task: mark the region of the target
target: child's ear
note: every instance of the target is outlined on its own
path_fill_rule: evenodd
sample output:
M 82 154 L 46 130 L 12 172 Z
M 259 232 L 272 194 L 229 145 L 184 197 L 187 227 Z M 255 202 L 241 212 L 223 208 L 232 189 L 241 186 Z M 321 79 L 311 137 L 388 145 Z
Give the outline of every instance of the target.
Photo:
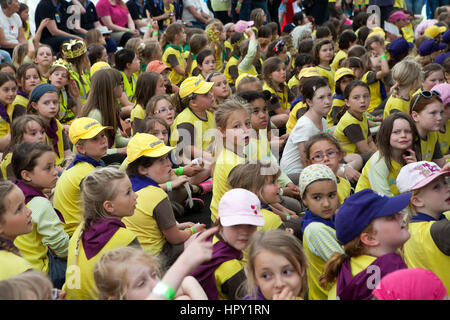
M 216 128 L 218 129 L 224 139 L 226 136 L 226 128 L 225 130 L 220 127 Z
M 410 201 L 413 206 L 419 208 L 423 207 L 424 205 L 422 198 L 418 195 L 412 195 Z
M 31 102 L 31 107 L 35 110 L 37 111 L 37 107 L 36 109 L 37 103 L 35 102 Z
M 109 200 L 107 200 L 103 202 L 103 207 L 108 213 L 112 214 L 114 211 L 114 207 L 111 201 Z
M 77 143 L 75 147 L 76 147 L 77 152 L 82 155 L 86 154 L 85 153 L 85 149 L 83 144 L 79 143 Z
M 30 171 L 26 170 L 22 170 L 20 174 L 21 178 L 20 176 L 21 180 L 28 182 L 31 182 L 32 180 L 30 176 Z
M 363 244 L 370 247 L 374 247 L 378 245 L 380 243 L 372 234 L 364 232 L 360 234 L 360 239 Z
M 416 111 L 412 111 L 411 114 L 412 119 L 416 122 L 418 122 L 418 113 Z
M 138 166 L 137 170 L 139 175 L 145 176 L 149 173 L 148 172 L 149 167 L 146 168 L 146 167 L 139 165 L 141 166 Z

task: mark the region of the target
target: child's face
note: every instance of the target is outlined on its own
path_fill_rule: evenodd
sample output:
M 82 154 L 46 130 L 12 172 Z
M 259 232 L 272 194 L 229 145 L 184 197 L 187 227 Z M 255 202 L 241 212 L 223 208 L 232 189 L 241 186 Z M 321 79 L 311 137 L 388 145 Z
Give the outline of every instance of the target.
M 140 61 L 138 57 L 136 55 L 130 64 L 127 64 L 129 71 L 133 73 L 139 71 L 140 69 Z
M 444 212 L 450 210 L 450 185 L 445 181 L 447 181 L 445 176 L 440 176 L 422 188 L 420 189 L 420 193 L 416 196 L 421 200 L 423 204 L 422 208 L 419 207 L 418 210 L 437 215 L 439 215 Z
M 34 88 L 38 85 L 39 85 L 41 80 L 37 71 L 35 68 L 31 68 L 26 71 L 23 84 L 23 88 L 25 92 L 30 93 L 31 93 Z
M 155 90 L 155 95 L 161 94 L 165 94 L 166 92 L 166 88 L 164 84 L 164 80 L 162 76 L 160 76 L 157 82 Z
M 90 157 L 98 161 L 106 154 L 108 147 L 108 141 L 104 130 L 94 137 L 90 139 L 83 140 L 81 143 L 77 144 L 77 151 L 82 154 Z
M 43 127 L 37 122 L 33 120 L 31 121 L 30 121 L 26 124 L 24 134 L 23 132 L 22 142 L 36 142 L 45 143 L 46 140 L 45 135 L 45 131 Z
M 310 211 L 316 215 L 321 217 L 325 219 L 331 219 L 336 210 L 338 206 L 337 186 L 335 182 L 331 180 L 314 181 L 308 186 L 303 197 L 303 201 Z
M 360 114 L 364 113 L 367 109 L 370 103 L 370 93 L 368 89 L 364 87 L 360 86 L 355 86 L 351 91 L 349 97 L 349 99 L 345 99 L 346 104 L 353 113 Z
M 165 155 L 159 158 L 149 167 L 145 169 L 146 171 L 146 176 L 154 180 L 156 183 L 161 184 L 165 183 L 170 180 L 170 179 L 172 172 L 172 165 L 170 160 L 169 159 L 168 154 Z
M 417 127 L 428 132 L 432 131 L 436 131 L 440 130 L 443 113 L 443 104 L 437 101 L 427 105 L 420 113 L 413 111 L 412 114 L 413 118 L 416 123 Z
M 389 252 L 394 252 L 409 239 L 410 235 L 407 225 L 404 219 L 404 214 L 398 213 L 391 215 L 373 219 L 373 224 L 374 231 L 373 238 L 379 242 L 379 246 L 383 248 Z
M 254 100 L 251 104 L 252 108 L 251 117 L 250 116 L 252 128 L 255 130 L 266 129 L 268 124 L 269 118 L 268 111 L 265 100 L 261 98 L 259 98 Z
M 100 61 L 103 61 L 108 63 L 108 55 L 106 49 L 104 49 L 102 54 L 102 58 L 101 56 Z
M 156 272 L 153 268 L 148 265 L 141 263 L 132 263 L 127 268 L 127 278 L 129 286 L 126 295 L 126 300 L 145 300 L 159 281 L 160 280 Z
M 27 21 L 29 17 L 29 9 L 25 9 L 20 15 L 21 20 L 23 21 Z
M 320 61 L 324 61 L 329 62 L 334 58 L 334 49 L 333 44 L 329 43 L 331 44 L 326 44 L 322 46 L 321 47 L 319 50 L 319 57 Z
M 52 62 L 53 59 L 51 49 L 45 46 L 41 47 L 40 47 L 36 53 L 35 63 L 42 66 L 47 67 L 49 67 Z
M 327 86 L 323 87 L 319 87 L 315 92 L 312 100 L 306 99 L 311 108 L 313 109 L 322 116 L 326 116 L 331 108 L 332 104 L 332 94 L 330 88 Z
M 165 126 L 157 122 L 155 122 L 154 126 L 148 133 L 153 135 L 164 142 L 167 146 L 168 144 L 168 131 Z
M 69 83 L 69 74 L 67 70 L 66 69 L 57 67 L 49 76 L 49 80 L 52 85 L 53 85 L 59 90 Z
M 37 157 L 36 165 L 32 171 L 27 171 L 30 184 L 34 186 L 39 189 L 42 189 L 46 188 L 50 189 L 54 188 L 58 179 L 58 171 L 56 167 L 56 161 L 54 152 L 49 151 L 43 153 L 38 159 Z
M 216 64 L 214 55 L 209 55 L 211 56 L 207 56 L 203 61 L 201 65 L 202 74 L 205 76 L 215 71 L 216 68 Z
M 257 227 L 253 225 L 233 225 L 235 226 L 222 227 L 221 235 L 228 244 L 234 248 L 240 251 L 246 249 L 253 234 L 257 229 Z
M 124 85 L 122 81 L 120 84 L 114 87 L 113 91 L 114 97 L 115 99 L 119 99 L 122 95 L 124 92 Z
M 267 204 L 278 203 L 279 203 L 281 199 L 280 192 L 280 185 L 277 180 L 277 176 L 273 176 L 269 178 L 268 178 L 261 191 L 261 195 L 262 197 L 261 201 Z
M 161 99 L 156 103 L 154 111 L 154 115 L 156 115 L 162 118 L 166 121 L 169 126 L 173 123 L 175 116 L 175 112 L 174 108 L 171 103 L 171 102 L 165 99 Z
M 44 119 L 49 120 L 53 119 L 58 113 L 60 108 L 59 101 L 59 97 L 57 93 L 55 92 L 48 92 L 41 96 L 41 97 L 37 102 L 33 102 L 32 105 L 37 111 L 39 115 L 41 115 Z
M 279 296 L 282 291 L 290 291 L 293 296 L 295 297 L 299 296 L 302 288 L 302 278 L 304 273 L 304 269 L 300 275 L 296 269 L 285 256 L 266 250 L 262 250 L 255 258 L 254 264 L 255 266 L 255 276 L 256 282 L 265 298 L 272 301 L 274 296 Z
M 390 137 L 390 146 L 394 149 L 404 151 L 411 147 L 413 138 L 412 131 L 411 127 L 408 121 L 404 119 L 396 119 L 393 124 L 392 131 Z
M 345 89 L 349 83 L 353 80 L 354 80 L 354 78 L 349 76 L 344 76 L 340 81 L 339 85 L 342 93 L 346 90 Z
M 164 85 L 168 86 L 166 85 L 170 84 L 169 80 L 169 76 L 170 70 L 168 69 L 164 69 L 166 70 L 163 70 L 161 74 L 163 78 L 164 84 Z
M 9 66 L 5 66 L 1 68 L 0 71 L 0 72 L 4 72 L 9 74 L 13 76 L 14 77 L 16 76 L 15 71 Z
M 17 90 L 17 86 L 15 82 L 13 81 L 6 81 L 0 88 L 0 103 L 2 103 L 5 105 L 11 104 L 13 103 L 16 96 Z
M 361 78 L 363 75 L 363 70 L 362 68 L 354 67 L 350 67 L 350 68 L 355 76 L 355 79 L 361 79 Z
M 248 114 L 243 110 L 237 110 L 230 115 L 227 121 L 225 131 L 221 127 L 220 129 L 225 140 L 225 145 L 234 150 L 240 150 L 249 143 L 249 137 L 251 126 L 250 118 Z
M 213 104 L 214 102 L 214 97 L 211 89 L 208 93 L 204 94 L 197 94 L 195 98 L 196 99 L 191 100 L 190 102 L 190 106 L 194 106 L 196 108 L 200 110 L 206 110 L 210 108 Z
M 343 153 L 339 151 L 333 143 L 327 140 L 321 140 L 314 143 L 310 148 L 310 159 L 307 160 L 312 164 L 323 164 L 328 166 L 335 174 L 339 168 L 339 162 L 343 157 Z
M 116 182 L 115 186 L 117 189 L 117 194 L 114 199 L 109 201 L 110 206 L 107 210 L 112 216 L 120 218 L 129 216 L 133 215 L 136 205 L 137 194 L 132 190 L 132 186 L 128 176 L 126 176 Z
M 429 75 L 423 82 L 422 80 L 422 86 L 423 90 L 432 90 L 433 87 L 438 84 L 445 83 L 444 73 L 442 71 L 438 70 L 439 71 L 431 72 Z
M 25 204 L 25 198 L 23 193 L 18 187 L 14 187 L 4 198 L 3 201 L 4 201 L 6 210 L 2 217 L 0 221 L 0 236 L 6 239 L 13 241 L 18 236 L 24 234 L 30 233 L 33 229 L 33 225 L 31 215 L 31 211 Z
M 216 98 L 218 97 L 221 99 L 225 99 L 229 97 L 231 92 L 231 91 L 230 87 L 226 78 L 223 74 L 221 74 L 211 78 L 211 81 L 214 82 L 214 86 L 212 88 L 213 93 Z
M 278 84 L 283 83 L 286 81 L 286 68 L 284 63 L 280 63 L 275 71 L 271 73 L 269 77 L 276 83 Z

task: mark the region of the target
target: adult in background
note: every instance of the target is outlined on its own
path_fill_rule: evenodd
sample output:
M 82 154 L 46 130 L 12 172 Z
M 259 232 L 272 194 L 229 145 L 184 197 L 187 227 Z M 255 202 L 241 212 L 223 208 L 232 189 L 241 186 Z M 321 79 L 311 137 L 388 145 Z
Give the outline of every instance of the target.
M 317 26 L 319 26 L 326 22 L 328 19 L 328 0 L 303 0 L 302 2 L 305 9 L 306 16 L 310 16 L 314 17 L 314 21 Z
M 123 1 L 124 0 L 99 0 L 96 6 L 97 14 L 99 18 L 101 23 L 109 29 L 113 31 L 111 35 L 115 42 L 119 44 L 120 47 L 124 47 L 127 41 L 134 36 L 139 35 L 139 31 L 135 28 L 134 20 L 132 19 L 127 7 Z
M 67 21 L 69 17 L 68 8 L 71 4 L 63 0 L 40 0 L 35 11 L 35 25 L 38 27 L 45 18 L 49 18 L 50 20 L 46 28 L 43 29 L 40 41 L 41 43 L 49 45 L 55 54 L 59 52 L 62 43 L 68 40 L 75 39 L 84 40 L 71 32 L 73 31 L 68 28 Z
M 20 17 L 17 12 L 18 12 L 20 4 L 19 4 L 18 0 L 0 0 L 0 4 L 1 8 L 0 13 L 0 47 L 11 55 L 15 46 L 16 46 L 20 43 L 26 42 L 26 40 L 22 23 Z
M 368 5 L 377 5 L 380 9 L 380 27 L 384 29 L 384 21 L 388 21 L 389 15 L 393 9 L 393 6 L 395 2 L 395 0 L 370 0 Z
M 215 18 L 219 19 L 224 25 L 232 21 L 231 16 L 231 0 L 211 0 L 211 5 Z
M 212 18 L 207 11 L 209 11 L 206 5 L 204 7 L 202 3 L 204 0 L 184 0 L 183 3 L 184 6 L 183 11 L 183 19 L 186 23 L 186 26 L 198 28 L 205 29 L 206 21 Z

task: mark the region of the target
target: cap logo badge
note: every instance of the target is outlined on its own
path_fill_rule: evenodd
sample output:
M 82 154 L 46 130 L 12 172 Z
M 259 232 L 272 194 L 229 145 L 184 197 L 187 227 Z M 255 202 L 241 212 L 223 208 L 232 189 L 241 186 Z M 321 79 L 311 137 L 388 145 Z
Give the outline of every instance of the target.
M 198 86 L 199 84 L 202 80 L 201 78 L 200 78 L 196 81 L 195 86 Z
M 87 130 L 91 127 L 100 123 L 96 122 L 93 122 L 89 124 L 88 124 L 83 128 L 86 130 Z
M 157 145 L 161 144 L 163 142 L 160 140 L 157 141 L 150 144 L 150 147 L 153 148 Z
M 255 205 L 251 205 L 251 209 L 254 210 L 254 214 L 256 214 L 257 216 L 258 213 L 256 209 Z
M 426 177 L 431 176 L 432 174 L 440 171 L 439 169 L 427 163 L 425 163 L 421 165 L 419 170 L 422 175 Z

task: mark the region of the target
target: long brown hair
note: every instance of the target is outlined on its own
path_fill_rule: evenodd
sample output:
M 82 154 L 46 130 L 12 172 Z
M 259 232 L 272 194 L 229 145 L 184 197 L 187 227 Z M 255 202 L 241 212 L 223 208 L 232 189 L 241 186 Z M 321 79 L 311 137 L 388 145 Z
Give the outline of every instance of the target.
M 411 147 L 416 154 L 417 159 L 421 159 L 421 150 L 417 146 L 416 141 L 419 140 L 419 135 L 417 129 L 413 120 L 410 116 L 402 112 L 397 112 L 392 114 L 385 118 L 382 122 L 379 130 L 377 134 L 377 140 L 376 144 L 380 154 L 383 157 L 387 167 L 391 172 L 392 168 L 391 162 L 392 156 L 392 152 L 390 144 L 390 137 L 392 133 L 393 127 L 395 120 L 399 119 L 403 119 L 409 122 L 412 133 L 412 143 Z M 407 164 L 402 160 L 402 165 Z
M 123 79 L 120 71 L 113 68 L 108 69 L 103 69 L 96 71 L 91 80 L 91 88 L 86 102 L 83 106 L 78 117 L 87 117 L 91 111 L 97 109 L 100 111 L 102 118 L 102 125 L 107 126 L 112 126 L 114 130 L 109 130 L 105 133 L 114 137 L 117 131 L 118 125 L 118 119 L 116 114 L 119 110 L 119 106 L 117 100 L 114 95 L 114 88 L 122 83 Z

